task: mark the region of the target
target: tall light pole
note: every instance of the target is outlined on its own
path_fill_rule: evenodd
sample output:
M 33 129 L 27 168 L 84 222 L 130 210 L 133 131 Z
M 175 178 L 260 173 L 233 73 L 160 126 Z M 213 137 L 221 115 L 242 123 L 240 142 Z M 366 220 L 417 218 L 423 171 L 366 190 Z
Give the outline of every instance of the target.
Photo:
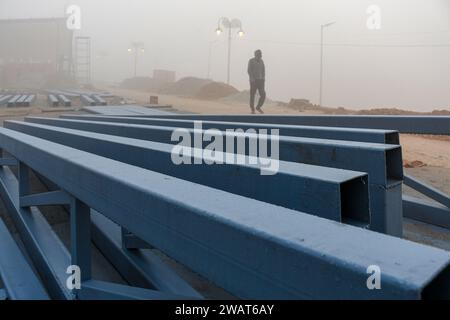
M 242 22 L 238 19 L 234 19 L 230 20 L 229 18 L 221 17 L 218 22 L 218 26 L 216 30 L 217 35 L 221 35 L 223 31 L 222 28 L 223 27 L 228 30 L 228 56 L 227 79 L 227 84 L 230 84 L 231 60 L 231 52 L 232 34 L 232 30 L 234 29 L 238 29 L 238 33 L 239 37 L 243 37 L 245 33 L 244 32 L 242 28 Z
M 324 29 L 331 26 L 335 24 L 337 22 L 333 22 L 329 23 L 321 25 L 321 35 L 320 54 L 320 85 L 319 102 L 319 106 L 322 106 L 323 88 L 323 57 L 324 37 Z
M 128 52 L 130 52 L 130 53 L 134 51 L 134 76 L 136 79 L 137 75 L 137 67 L 138 55 L 139 51 L 143 53 L 144 51 L 145 53 L 144 43 L 140 42 L 132 42 L 131 46 L 132 47 L 128 48 Z

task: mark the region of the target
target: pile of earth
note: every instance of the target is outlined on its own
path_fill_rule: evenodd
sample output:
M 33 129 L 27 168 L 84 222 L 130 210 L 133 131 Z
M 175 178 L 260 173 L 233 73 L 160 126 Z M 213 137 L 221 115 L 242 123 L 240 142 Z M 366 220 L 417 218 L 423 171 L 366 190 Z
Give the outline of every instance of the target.
M 192 77 L 183 78 L 176 82 L 168 85 L 159 90 L 159 93 L 163 94 L 190 97 L 195 97 L 200 90 L 206 85 L 207 85 L 213 82 L 210 80 L 203 79 Z
M 240 93 L 237 89 L 231 86 L 224 83 L 218 82 L 211 82 L 201 87 L 199 91 L 195 94 L 195 98 L 205 100 L 215 100 L 228 97 Z

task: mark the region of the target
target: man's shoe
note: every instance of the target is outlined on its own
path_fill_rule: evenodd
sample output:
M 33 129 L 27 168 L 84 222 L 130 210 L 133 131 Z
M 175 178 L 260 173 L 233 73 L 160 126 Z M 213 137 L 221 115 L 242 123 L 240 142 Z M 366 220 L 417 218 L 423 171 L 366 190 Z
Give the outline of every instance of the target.
M 256 109 L 260 114 L 264 114 L 263 110 L 260 108 L 256 108 Z
M 253 109 L 251 109 L 251 114 L 255 114 L 255 110 Z

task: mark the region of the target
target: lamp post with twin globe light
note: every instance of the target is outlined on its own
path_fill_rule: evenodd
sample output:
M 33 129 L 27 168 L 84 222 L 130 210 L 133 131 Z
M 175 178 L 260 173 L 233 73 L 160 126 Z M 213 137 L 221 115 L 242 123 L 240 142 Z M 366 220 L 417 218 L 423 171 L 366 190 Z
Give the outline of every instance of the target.
M 137 69 L 138 53 L 140 52 L 144 53 L 145 52 L 144 43 L 140 42 L 132 42 L 132 43 L 129 49 L 128 47 L 128 52 L 132 53 L 134 50 L 134 75 L 135 79 L 137 75 Z
M 239 37 L 243 37 L 245 33 L 244 32 L 242 26 L 242 22 L 238 19 L 231 19 L 223 17 L 221 18 L 220 18 L 218 22 L 218 26 L 216 30 L 217 35 L 221 35 L 223 31 L 223 29 L 221 28 L 228 29 L 228 55 L 227 78 L 227 84 L 230 84 L 231 58 L 231 54 L 232 34 L 232 30 L 237 28 L 238 32 L 239 33 L 237 33 Z

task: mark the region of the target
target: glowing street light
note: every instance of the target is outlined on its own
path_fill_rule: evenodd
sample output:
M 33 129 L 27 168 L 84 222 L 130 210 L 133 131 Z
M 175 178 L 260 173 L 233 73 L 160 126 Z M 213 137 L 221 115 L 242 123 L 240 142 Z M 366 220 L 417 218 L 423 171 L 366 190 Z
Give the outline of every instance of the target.
M 242 22 L 238 19 L 233 19 L 231 20 L 227 18 L 223 17 L 221 18 L 220 18 L 218 22 L 218 26 L 216 30 L 216 34 L 219 36 L 221 35 L 223 31 L 222 27 L 226 29 L 228 29 L 228 56 L 227 79 L 227 84 L 230 84 L 231 58 L 231 52 L 232 34 L 232 30 L 234 29 L 238 29 L 238 36 L 242 38 L 245 34 L 242 27 Z
M 144 43 L 142 42 L 134 42 L 130 45 L 132 46 L 126 50 L 131 53 L 132 52 L 134 51 L 134 77 L 138 76 L 137 75 L 137 67 L 138 53 L 139 51 L 143 53 L 145 52 Z

